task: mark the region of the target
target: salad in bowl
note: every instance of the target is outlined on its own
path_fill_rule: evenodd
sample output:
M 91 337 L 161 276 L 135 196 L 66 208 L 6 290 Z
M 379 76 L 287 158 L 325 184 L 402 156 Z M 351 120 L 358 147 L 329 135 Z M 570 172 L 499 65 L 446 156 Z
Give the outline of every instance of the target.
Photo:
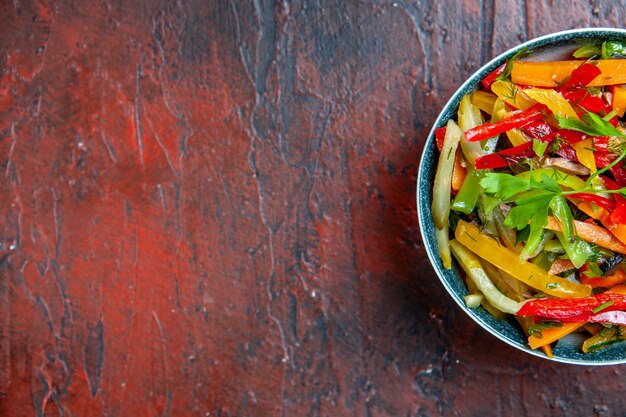
M 450 101 L 434 127 L 422 161 L 428 156 L 432 163 L 419 167 L 418 204 L 421 228 L 439 276 L 461 306 L 497 337 L 534 354 L 567 362 L 584 363 L 589 359 L 602 363 L 626 362 L 626 347 L 617 345 L 626 339 L 626 164 L 626 33 L 618 30 L 569 31 L 529 42 L 493 61 L 475 74 Z

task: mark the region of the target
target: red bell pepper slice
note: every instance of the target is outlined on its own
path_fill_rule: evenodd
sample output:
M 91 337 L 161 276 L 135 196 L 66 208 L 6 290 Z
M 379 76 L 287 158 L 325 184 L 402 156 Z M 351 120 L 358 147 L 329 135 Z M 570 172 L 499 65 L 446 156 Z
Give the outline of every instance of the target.
M 492 84 L 494 83 L 497 78 L 497 77 L 503 73 L 507 65 L 506 62 L 497 68 L 481 81 L 481 83 L 486 89 L 490 89 Z
M 593 138 L 593 145 L 596 150 L 596 152 L 601 152 L 608 153 L 610 152 L 609 147 L 609 137 L 605 136 L 596 136 L 594 137 Z
M 585 321 L 593 323 L 618 324 L 616 325 L 626 325 L 626 312 L 622 311 L 612 311 L 604 312 L 604 311 L 597 314 L 587 317 L 586 320 L 570 320 L 573 321 Z
M 581 90 L 571 90 L 563 93 L 564 98 L 565 98 L 570 102 L 578 105 L 586 110 L 591 112 L 598 113 L 604 112 L 606 114 L 611 111 L 610 106 L 600 97 L 591 95 L 588 91 L 580 89 Z
M 613 161 L 614 157 L 610 156 L 607 152 L 603 152 L 602 151 L 598 152 L 594 152 L 594 158 L 596 163 L 596 167 L 599 168 L 603 168 L 610 164 Z
M 483 140 L 506 132 L 514 128 L 521 128 L 526 126 L 533 122 L 541 119 L 549 110 L 544 104 L 536 104 L 525 110 L 506 118 L 494 123 L 487 123 L 470 129 L 465 132 L 465 139 L 471 142 Z
M 626 187 L 626 169 L 620 162 L 609 169 L 615 180 L 615 184 L 616 182 L 619 187 L 617 189 L 621 188 Z M 604 152 L 595 152 L 594 157 L 596 164 L 597 168 L 603 168 L 610 164 L 616 157 Z
M 619 163 L 609 169 L 610 172 L 612 173 L 616 183 L 622 187 L 626 187 L 626 168 L 620 163 Z
M 569 198 L 573 198 L 593 203 L 611 212 L 616 209 L 616 203 L 608 198 L 596 194 L 584 193 L 575 193 L 567 195 Z
M 613 223 L 620 224 L 626 224 L 626 198 L 620 194 L 614 192 L 613 196 L 616 202 L 616 208 L 611 211 L 610 218 Z M 610 190 L 618 190 L 622 188 L 615 182 L 609 178 L 605 176 L 600 176 L 606 188 Z
M 435 128 L 435 134 L 436 144 L 439 151 L 440 152 L 442 150 L 446 132 L 446 127 Z
M 566 91 L 574 88 L 578 88 L 585 87 L 598 76 L 601 74 L 601 70 L 595 65 L 591 64 L 584 64 L 573 70 L 569 78 L 564 84 L 559 87 L 557 91 L 562 93 Z
M 618 204 L 615 209 L 611 212 L 610 217 L 611 221 L 616 224 L 626 224 L 626 204 Z
M 580 279 L 581 284 L 590 286 L 593 288 L 610 288 L 616 285 L 626 282 L 626 272 L 623 272 L 620 268 L 613 274 L 608 276 L 596 277 L 589 277 L 582 273 Z
M 566 144 L 561 144 L 560 148 L 559 149 L 555 151 L 555 153 L 562 157 L 575 162 L 579 162 L 576 152 L 572 147 Z
M 520 145 L 500 151 L 500 152 L 485 155 L 476 159 L 475 164 L 475 169 L 489 169 L 500 168 L 508 166 L 511 162 L 515 163 L 522 158 L 532 156 L 532 147 L 533 143 L 529 141 Z
M 600 178 L 603 182 L 604 185 L 606 189 L 611 190 L 618 190 L 622 188 L 614 181 L 608 177 L 601 174 Z M 625 197 L 620 194 L 613 194 L 614 200 L 615 198 L 616 203 L 620 204 L 621 203 L 626 203 L 626 197 Z
M 531 316 L 549 319 L 575 321 L 570 319 L 576 318 L 576 321 L 591 321 L 587 319 L 599 313 L 599 309 L 602 308 L 602 312 L 626 310 L 626 295 L 606 292 L 601 294 L 583 297 L 579 297 L 560 299 L 533 299 L 525 302 L 516 314 L 520 316 Z
M 547 136 L 551 135 L 555 132 L 554 128 L 544 121 L 538 121 L 531 123 L 521 129 L 524 133 L 532 138 L 541 139 Z
M 559 137 L 571 144 L 574 144 L 588 138 L 588 135 L 582 132 L 566 129 L 559 129 L 556 133 Z

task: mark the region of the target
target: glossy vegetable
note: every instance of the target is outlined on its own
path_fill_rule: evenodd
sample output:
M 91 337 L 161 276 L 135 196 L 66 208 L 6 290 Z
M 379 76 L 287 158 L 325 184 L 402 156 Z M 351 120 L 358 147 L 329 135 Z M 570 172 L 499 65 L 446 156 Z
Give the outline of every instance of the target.
M 462 132 L 454 121 L 450 120 L 447 124 L 445 137 L 440 156 L 434 183 L 432 209 L 435 226 L 440 230 L 446 226 L 448 219 L 450 208 L 450 195 L 452 175 L 455 157 L 455 153 L 461 138 Z
M 483 140 L 502 133 L 514 128 L 520 128 L 540 119 L 541 119 L 545 111 L 545 105 L 537 104 L 528 109 L 501 120 L 495 123 L 490 123 L 475 127 L 465 132 L 465 137 L 468 142 L 473 142 Z
M 451 240 L 450 245 L 453 254 L 463 269 L 481 292 L 493 306 L 503 312 L 513 314 L 521 308 L 519 303 L 507 297 L 499 291 L 491 281 L 481 264 L 479 259 L 476 255 L 461 244 L 455 240 Z
M 513 83 L 531 86 L 544 87 L 557 87 L 570 76 L 575 69 L 582 65 L 585 61 L 576 60 L 576 61 L 539 62 L 519 61 L 513 63 L 511 74 L 511 78 Z M 597 66 L 602 73 L 586 85 L 591 86 L 600 86 L 626 83 L 626 60 L 620 59 L 614 59 L 610 60 L 604 60 L 590 61 L 589 63 Z
M 586 241 L 622 254 L 626 254 L 626 245 L 617 239 L 608 230 L 596 225 L 592 223 L 583 222 L 574 220 L 574 227 L 577 235 Z M 559 223 L 554 217 L 549 216 L 546 228 L 555 231 L 560 232 L 561 230 Z
M 520 307 L 516 314 L 523 316 L 531 316 L 564 321 L 587 321 L 588 318 L 601 312 L 622 311 L 626 309 L 626 295 L 605 292 L 601 294 L 582 297 L 559 299 L 554 299 L 550 298 L 529 300 Z
M 502 246 L 493 239 L 483 234 L 474 226 L 461 220 L 457 226 L 455 233 L 456 240 L 480 257 L 506 272 L 512 276 L 533 288 L 556 297 L 576 297 L 590 294 L 591 290 L 589 286 L 574 283 L 558 277 L 548 275 L 546 271 L 530 263 L 520 261 L 516 253 Z
M 626 108 L 626 60 L 613 56 L 621 51 L 626 55 L 626 45 L 608 41 L 599 46 L 581 47 L 576 52 L 577 61 L 539 62 L 521 52 L 486 77 L 476 91 L 463 97 L 459 105 L 457 133 L 461 131 L 453 164 L 443 157 L 450 148 L 450 126 L 436 131 L 440 154 L 432 208 L 442 261 L 449 268 L 453 259 L 465 273 L 468 292 L 465 302 L 471 309 L 481 306 L 497 319 L 515 316 L 533 348 L 541 347 L 548 356 L 552 354 L 551 343 L 574 331 L 590 334 L 582 350 L 590 351 L 623 339 L 622 325 L 626 328 L 626 290 L 620 290 L 626 281 L 626 130 L 620 118 Z M 613 330 L 603 330 L 598 322 Z

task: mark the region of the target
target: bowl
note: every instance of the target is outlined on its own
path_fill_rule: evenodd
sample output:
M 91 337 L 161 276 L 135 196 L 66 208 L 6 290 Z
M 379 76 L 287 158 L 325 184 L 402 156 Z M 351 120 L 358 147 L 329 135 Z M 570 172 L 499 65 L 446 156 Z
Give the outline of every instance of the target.
M 622 342 L 598 351 L 587 353 L 581 351 L 582 338 L 574 334 L 559 341 L 553 349 L 553 358 L 549 358 L 540 350 L 532 350 L 527 345 L 527 337 L 514 320 L 497 320 L 482 308 L 474 309 L 468 308 L 462 298 L 468 294 L 466 286 L 456 266 L 449 270 L 444 268 L 438 254 L 437 244 L 431 210 L 432 186 L 437 163 L 437 153 L 434 133 L 436 128 L 444 126 L 451 117 L 455 117 L 462 97 L 476 88 L 481 80 L 523 48 L 540 55 L 559 55 L 565 50 L 570 50 L 579 42 L 618 40 L 626 42 L 626 30 L 607 28 L 586 28 L 559 32 L 540 37 L 521 44 L 509 50 L 487 63 L 468 78 L 452 96 L 437 118 L 427 138 L 419 166 L 417 185 L 417 202 L 419 225 L 426 252 L 436 273 L 453 300 L 477 323 L 484 329 L 502 341 L 528 354 L 563 363 L 583 365 L 609 365 L 626 363 L 626 344 Z

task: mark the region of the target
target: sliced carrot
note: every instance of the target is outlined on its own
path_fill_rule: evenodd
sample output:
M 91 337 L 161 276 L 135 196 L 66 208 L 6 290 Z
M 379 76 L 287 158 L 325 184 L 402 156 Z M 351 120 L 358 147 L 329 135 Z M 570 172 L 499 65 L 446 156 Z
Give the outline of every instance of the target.
M 626 282 L 626 273 L 619 268 L 614 274 L 607 277 L 588 277 L 583 273 L 580 278 L 581 283 L 589 285 L 593 288 L 610 288 L 622 283 Z
M 612 106 L 615 111 L 619 117 L 622 117 L 626 111 L 626 86 L 622 85 L 617 85 L 612 88 L 613 97 L 612 100 Z
M 536 349 L 540 347 L 549 345 L 559 339 L 575 331 L 581 327 L 586 325 L 586 322 L 571 322 L 569 323 L 564 323 L 563 327 L 546 329 L 541 332 L 541 337 L 539 337 L 532 335 L 528 337 L 528 342 L 531 349 Z M 618 285 L 607 291 L 609 292 L 621 294 L 626 294 L 626 285 Z
M 549 274 L 554 275 L 558 275 L 559 273 L 567 271 L 572 269 L 575 268 L 573 263 L 570 260 L 566 259 L 561 259 L 557 258 L 552 264 L 548 272 Z
M 548 345 L 565 336 L 573 332 L 584 325 L 585 325 L 585 322 L 572 322 L 568 323 L 564 323 L 562 327 L 557 327 L 545 329 L 541 332 L 541 336 L 540 338 L 534 335 L 528 336 L 528 343 L 531 349 L 536 349 L 540 347 Z
M 626 254 L 626 244 L 619 240 L 608 230 L 597 225 L 575 220 L 574 225 L 577 235 L 584 240 L 605 248 L 622 254 Z M 553 217 L 549 215 L 547 229 L 559 232 L 561 230 L 557 220 Z M 592 212 L 591 206 L 587 203 L 580 203 L 579 208 L 584 212 L 592 217 L 585 209 L 580 207 L 587 204 L 589 212 Z M 606 217 L 608 220 L 608 215 Z
M 452 176 L 451 182 L 451 186 L 452 190 L 457 191 L 461 188 L 465 179 L 466 175 L 466 169 L 463 163 L 463 159 L 460 152 L 460 149 L 457 149 L 457 154 L 456 152 L 455 158 Z
M 543 62 L 517 61 L 513 63 L 511 77 L 513 83 L 524 85 L 542 87 L 556 87 L 571 75 L 572 71 L 586 62 L 594 64 L 601 70 L 601 74 L 592 81 L 588 86 L 597 86 L 621 84 L 626 83 L 626 59 L 611 59 L 609 60 L 585 61 L 561 61 Z
M 610 218 L 610 214 L 606 209 L 591 204 L 587 202 L 578 203 L 578 208 L 586 214 L 594 219 L 599 220 L 615 237 L 618 241 L 624 245 L 626 245 L 626 224 L 615 224 Z M 624 254 L 622 251 L 608 247 L 605 248 Z M 600 243 L 596 243 L 601 247 Z

